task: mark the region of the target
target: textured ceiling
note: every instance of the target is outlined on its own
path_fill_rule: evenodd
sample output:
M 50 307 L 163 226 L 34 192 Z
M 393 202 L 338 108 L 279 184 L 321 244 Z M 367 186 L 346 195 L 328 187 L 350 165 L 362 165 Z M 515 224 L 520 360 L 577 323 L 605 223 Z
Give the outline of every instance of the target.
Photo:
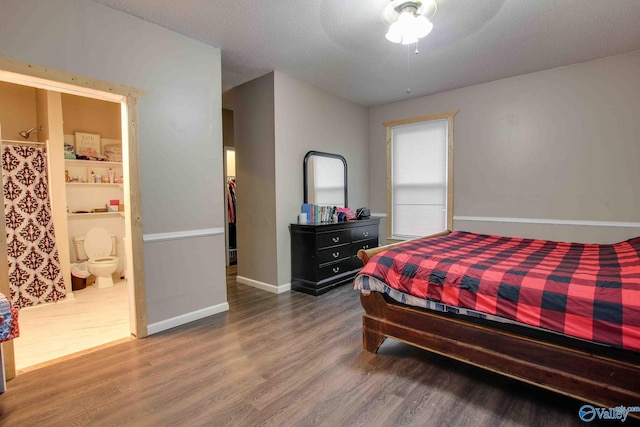
M 437 0 L 438 10 L 432 21 L 434 26 L 433 32 L 420 42 L 418 56 L 405 46 L 390 43 L 383 37 L 387 29 L 380 19 L 380 12 L 389 0 L 93 0 L 99 3 L 144 19 L 221 49 L 223 91 L 275 70 L 366 106 L 377 105 L 499 79 L 640 49 L 640 0 Z

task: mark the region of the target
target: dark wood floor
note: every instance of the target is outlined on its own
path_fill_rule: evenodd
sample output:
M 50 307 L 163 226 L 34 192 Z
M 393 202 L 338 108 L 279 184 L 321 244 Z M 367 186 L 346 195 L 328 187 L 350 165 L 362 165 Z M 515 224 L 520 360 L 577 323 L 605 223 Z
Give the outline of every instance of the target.
M 294 292 L 276 295 L 236 283 L 231 275 L 228 285 L 230 311 L 146 338 L 123 343 L 50 366 L 22 374 L 8 383 L 8 391 L 0 396 L 0 424 L 11 426 L 99 426 L 103 425 L 168 426 L 357 426 L 564 426 L 581 425 L 577 412 L 582 403 L 457 363 L 398 342 L 387 340 L 376 355 L 361 351 L 361 310 L 357 293 L 348 285 L 316 297 Z M 619 425 L 620 421 L 609 421 L 606 425 Z

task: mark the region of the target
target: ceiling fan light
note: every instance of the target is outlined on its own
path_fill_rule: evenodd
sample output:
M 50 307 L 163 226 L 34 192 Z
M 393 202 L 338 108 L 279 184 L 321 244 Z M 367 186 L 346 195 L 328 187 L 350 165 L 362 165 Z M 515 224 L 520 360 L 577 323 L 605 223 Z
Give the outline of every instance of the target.
M 399 24 L 397 25 L 404 29 L 411 26 L 414 20 L 414 16 L 413 11 L 403 10 L 400 14 L 397 20 L 394 24 Z
M 433 26 L 426 14 L 431 17 L 435 14 L 437 7 L 435 0 L 419 0 L 414 1 L 406 0 L 392 0 L 383 11 L 381 18 L 389 27 L 388 31 L 385 36 L 390 41 L 394 43 L 411 44 L 428 35 L 432 31 Z
M 391 25 L 396 27 L 393 30 L 399 34 L 400 42 L 403 44 L 407 44 L 414 43 L 417 39 L 415 32 L 415 23 L 414 25 L 415 18 L 412 11 L 403 11 L 400 15 L 397 21 Z
M 397 24 L 397 22 L 393 22 L 395 23 L 391 24 L 385 36 L 388 41 L 395 43 L 401 43 L 402 39 L 402 34 L 400 30 L 400 28 Z
M 419 39 L 412 34 L 406 34 L 402 37 L 402 41 L 401 43 L 407 45 L 405 44 L 409 44 L 416 43 L 418 40 Z
M 433 24 L 423 15 L 418 15 L 414 20 L 413 24 L 414 28 L 414 33 L 417 38 L 423 38 L 431 32 L 433 28 Z

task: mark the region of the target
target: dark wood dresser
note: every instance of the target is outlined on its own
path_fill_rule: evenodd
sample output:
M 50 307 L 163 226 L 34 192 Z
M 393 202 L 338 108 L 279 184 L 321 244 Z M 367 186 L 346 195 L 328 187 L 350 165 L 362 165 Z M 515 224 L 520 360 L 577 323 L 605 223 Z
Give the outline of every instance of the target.
M 291 263 L 292 275 L 291 286 L 293 290 L 304 292 L 316 296 L 326 292 L 332 288 L 351 281 L 355 275 L 362 267 L 362 262 L 357 257 L 358 249 L 368 249 L 378 246 L 378 234 L 379 218 L 370 219 L 328 224 L 312 225 L 291 224 Z

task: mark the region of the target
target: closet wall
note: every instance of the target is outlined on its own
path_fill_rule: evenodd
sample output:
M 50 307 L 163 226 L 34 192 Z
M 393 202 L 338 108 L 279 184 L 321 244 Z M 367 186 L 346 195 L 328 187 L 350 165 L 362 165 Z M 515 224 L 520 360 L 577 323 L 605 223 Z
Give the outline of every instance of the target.
M 238 281 L 277 293 L 290 290 L 291 270 L 290 224 L 296 221 L 303 199 L 303 159 L 308 150 L 316 150 L 344 155 L 348 165 L 349 208 L 368 206 L 368 179 L 369 173 L 368 150 L 368 108 L 336 96 L 278 72 L 274 72 L 233 88 L 233 95 L 238 184 Z

